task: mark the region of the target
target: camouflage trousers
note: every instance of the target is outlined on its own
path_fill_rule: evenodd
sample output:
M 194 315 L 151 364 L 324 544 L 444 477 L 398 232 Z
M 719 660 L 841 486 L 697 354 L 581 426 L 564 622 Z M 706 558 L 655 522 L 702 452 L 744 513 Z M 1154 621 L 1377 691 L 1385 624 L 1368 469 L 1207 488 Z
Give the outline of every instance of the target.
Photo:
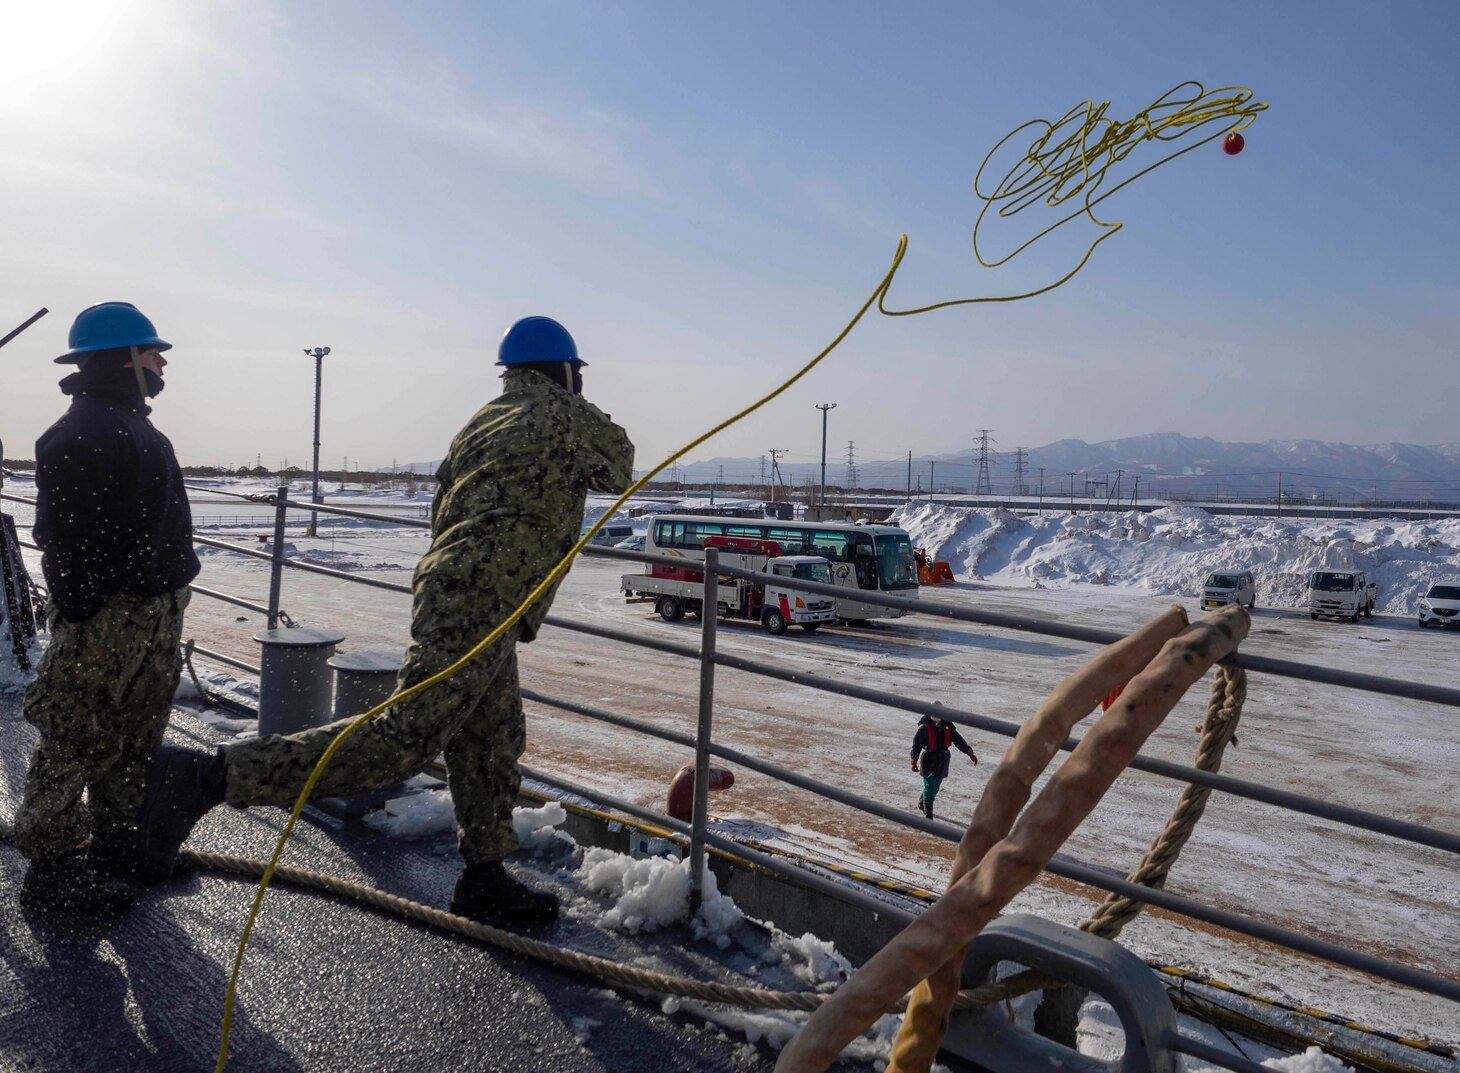
M 342 743 L 316 785 L 312 798 L 348 795 L 382 788 L 422 771 L 435 756 L 444 752 L 457 822 L 460 851 L 468 864 L 501 860 L 519 848 L 510 817 L 520 783 L 517 761 L 525 749 L 526 731 L 520 696 L 515 647 L 520 633 L 516 628 L 453 676 L 362 724 Z M 503 621 L 515 606 L 491 598 L 491 594 L 418 579 L 414 596 L 413 640 L 397 677 L 397 691 L 413 686 L 451 665 Z M 292 806 L 319 760 L 348 719 L 296 733 L 263 737 L 226 747 L 226 801 L 237 808 L 255 805 Z
M 122 835 L 134 828 L 151 757 L 161 743 L 181 668 L 179 643 L 190 592 L 185 588 L 155 598 L 125 593 L 110 595 L 97 613 L 79 625 L 65 621 L 52 605 L 46 614 L 50 640 L 24 697 L 24 715 L 40 734 L 29 768 L 24 799 L 15 821 L 16 846 L 30 859 L 59 855 L 83 844 L 90 835 Z

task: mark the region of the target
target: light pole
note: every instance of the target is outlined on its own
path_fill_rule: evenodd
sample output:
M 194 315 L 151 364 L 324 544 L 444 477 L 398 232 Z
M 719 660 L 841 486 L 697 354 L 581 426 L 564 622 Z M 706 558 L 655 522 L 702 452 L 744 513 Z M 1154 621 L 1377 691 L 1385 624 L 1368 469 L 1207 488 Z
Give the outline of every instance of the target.
M 312 488 L 312 502 L 316 504 L 320 503 L 319 481 L 320 416 L 322 374 L 322 359 L 331 352 L 329 347 L 317 347 L 303 350 L 307 356 L 315 357 L 316 367 L 314 405 L 313 469 Z M 317 513 L 311 512 L 307 536 L 314 537 L 317 533 Z
M 826 490 L 826 453 L 827 431 L 827 410 L 837 407 L 835 402 L 827 404 L 816 404 L 815 408 L 821 410 L 823 420 L 821 462 L 821 484 L 819 505 L 824 511 Z

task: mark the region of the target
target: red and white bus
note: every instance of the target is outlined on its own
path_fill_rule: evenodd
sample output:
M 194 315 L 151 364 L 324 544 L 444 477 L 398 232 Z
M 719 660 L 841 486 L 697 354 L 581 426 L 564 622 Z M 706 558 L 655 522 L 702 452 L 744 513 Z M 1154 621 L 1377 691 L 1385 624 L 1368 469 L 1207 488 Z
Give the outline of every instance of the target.
M 648 530 L 644 552 L 704 561 L 704 541 L 712 536 L 774 541 L 785 555 L 823 556 L 830 563 L 833 583 L 850 589 L 847 597 L 836 597 L 837 618 L 843 621 L 902 617 L 907 611 L 880 607 L 855 599 L 858 591 L 886 592 L 916 597 L 918 586 L 917 568 L 909 536 L 904 530 L 892 526 L 821 522 L 802 522 L 778 519 L 664 514 L 656 515 Z M 685 580 L 702 577 L 702 572 L 688 566 L 682 570 L 654 565 L 649 572 L 667 577 L 682 573 Z

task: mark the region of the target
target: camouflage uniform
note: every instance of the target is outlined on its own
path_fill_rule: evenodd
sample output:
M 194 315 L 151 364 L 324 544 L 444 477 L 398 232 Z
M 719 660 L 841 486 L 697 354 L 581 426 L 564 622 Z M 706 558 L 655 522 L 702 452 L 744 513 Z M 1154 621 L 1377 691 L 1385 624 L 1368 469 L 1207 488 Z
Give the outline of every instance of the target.
M 179 642 L 190 592 L 185 588 L 158 597 L 119 592 L 106 597 L 99 611 L 79 625 L 66 620 L 53 605 L 47 610 L 50 642 L 25 693 L 24 715 L 41 733 L 28 770 L 26 795 L 16 818 L 15 838 L 18 848 L 30 859 L 58 856 L 84 843 L 89 833 L 101 838 L 128 834 L 141 804 L 149 762 L 161 741 L 181 668 Z
M 531 370 L 518 368 L 505 373 L 503 395 L 480 410 L 457 436 L 440 470 L 432 512 L 433 543 L 413 575 L 412 643 L 398 676 L 398 688 L 406 688 L 449 666 L 510 615 L 578 539 L 588 489 L 621 492 L 632 480 L 633 448 L 625 433 L 597 408 Z M 525 726 L 518 686 L 515 644 L 534 640 L 554 595 L 550 591 L 499 641 L 453 677 L 377 716 L 347 737 L 318 782 L 315 797 L 356 793 L 383 786 L 421 770 L 437 753 L 445 753 L 464 857 L 469 865 L 500 860 L 518 848 L 510 816 L 520 780 L 516 762 L 525 748 Z M 233 806 L 292 805 L 321 755 L 344 725 L 343 721 L 290 735 L 261 738 L 226 748 L 226 801 Z

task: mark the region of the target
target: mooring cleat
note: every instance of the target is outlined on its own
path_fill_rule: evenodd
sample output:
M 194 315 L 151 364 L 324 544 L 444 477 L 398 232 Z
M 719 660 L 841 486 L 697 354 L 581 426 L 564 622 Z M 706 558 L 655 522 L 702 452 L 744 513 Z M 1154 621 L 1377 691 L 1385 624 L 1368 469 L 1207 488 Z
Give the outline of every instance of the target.
M 164 744 L 155 756 L 148 780 L 146 795 L 138 817 L 138 880 L 149 884 L 163 881 L 177 873 L 179 850 L 199 820 L 215 807 L 224 803 L 226 780 L 222 750 L 204 754 Z

